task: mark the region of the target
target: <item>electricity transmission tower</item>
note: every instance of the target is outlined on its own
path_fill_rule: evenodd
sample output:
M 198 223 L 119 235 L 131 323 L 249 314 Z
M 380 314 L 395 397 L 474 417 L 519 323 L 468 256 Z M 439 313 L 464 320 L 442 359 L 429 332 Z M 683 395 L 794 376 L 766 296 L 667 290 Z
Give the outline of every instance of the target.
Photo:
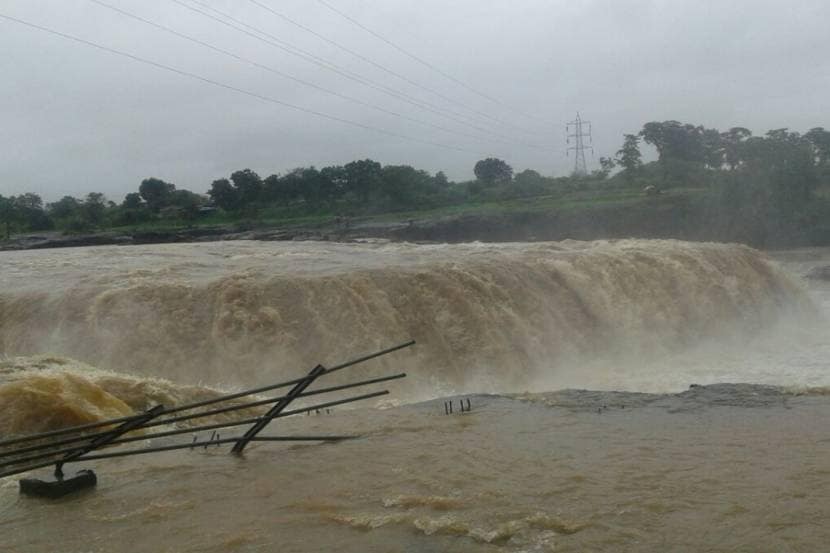
M 566 124 L 566 131 L 567 135 L 566 142 L 570 145 L 573 138 L 573 145 L 567 148 L 568 155 L 571 150 L 575 151 L 574 175 L 586 175 L 588 171 L 585 158 L 585 150 L 590 149 L 593 155 L 591 128 L 591 121 L 583 121 L 577 111 L 576 119 Z M 585 138 L 588 142 L 586 147 Z

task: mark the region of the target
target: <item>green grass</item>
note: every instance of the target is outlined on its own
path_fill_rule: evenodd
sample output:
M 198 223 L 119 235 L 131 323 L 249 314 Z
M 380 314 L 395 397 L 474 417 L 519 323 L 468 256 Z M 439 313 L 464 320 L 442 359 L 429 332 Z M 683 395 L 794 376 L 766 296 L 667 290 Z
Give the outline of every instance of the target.
M 657 196 L 647 196 L 638 188 L 624 189 L 589 189 L 519 198 L 503 199 L 475 200 L 438 207 L 352 216 L 348 217 L 350 224 L 387 224 L 412 220 L 423 221 L 464 216 L 494 216 L 504 214 L 552 212 L 566 212 L 570 213 L 598 208 L 652 203 L 670 198 L 698 196 L 706 193 L 705 189 L 696 188 L 684 189 L 671 189 Z M 242 230 L 277 228 L 324 228 L 336 223 L 338 217 L 332 213 L 303 214 L 296 208 L 274 207 L 269 206 L 260 209 L 254 214 L 215 212 L 192 221 L 158 220 L 107 229 L 111 231 L 128 233 L 143 232 L 173 232 L 190 228 L 227 227 Z
M 553 194 L 523 198 L 471 202 L 428 209 L 384 213 L 360 218 L 365 221 L 390 222 L 413 220 L 426 220 L 468 215 L 470 216 L 561 211 L 574 211 L 609 206 L 653 203 L 668 198 L 699 196 L 706 193 L 706 189 L 690 188 L 688 189 L 673 189 L 656 196 L 647 196 L 638 189 L 629 189 L 594 191 L 578 191 L 565 194 Z

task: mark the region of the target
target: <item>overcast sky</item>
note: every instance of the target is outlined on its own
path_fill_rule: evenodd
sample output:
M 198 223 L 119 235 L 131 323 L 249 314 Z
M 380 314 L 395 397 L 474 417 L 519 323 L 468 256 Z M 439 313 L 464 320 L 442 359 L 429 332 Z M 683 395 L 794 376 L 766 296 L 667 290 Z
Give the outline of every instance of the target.
M 488 156 L 502 157 L 518 171 L 530 167 L 544 174 L 567 175 L 574 159 L 566 157 L 565 125 L 578 112 L 593 123 L 594 167 L 600 156 L 613 156 L 625 133 L 636 133 L 646 121 L 672 119 L 724 129 L 740 125 L 759 133 L 782 126 L 803 132 L 814 126 L 830 126 L 830 3 L 826 0 L 780 1 L 514 0 L 324 0 L 330 5 L 456 80 L 451 80 L 378 39 L 315 0 L 100 0 L 110 5 L 242 58 L 238 59 L 151 26 L 89 0 L 0 0 L 0 13 L 157 63 L 193 76 L 185 76 L 0 18 L 0 195 L 36 191 L 48 201 L 99 190 L 118 203 L 146 177 L 155 176 L 196 192 L 205 192 L 212 181 L 248 167 L 265 176 L 308 165 L 325 166 L 369 157 L 385 164 L 407 164 L 456 179 L 470 179 L 475 161 Z M 188 5 L 223 19 L 195 2 L 234 17 L 236 29 L 182 6 Z M 287 22 L 262 5 L 314 31 L 319 37 Z M 302 111 L 277 102 L 351 122 L 343 122 Z M 357 56 L 323 40 L 319 36 L 352 50 Z M 294 47 L 306 52 L 295 56 L 285 50 Z M 318 86 L 313 89 L 284 75 Z

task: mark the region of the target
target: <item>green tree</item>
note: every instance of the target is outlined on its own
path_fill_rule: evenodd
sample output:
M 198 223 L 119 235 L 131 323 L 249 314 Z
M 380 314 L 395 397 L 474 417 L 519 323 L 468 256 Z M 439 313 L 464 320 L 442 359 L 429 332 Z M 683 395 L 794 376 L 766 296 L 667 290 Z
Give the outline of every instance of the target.
M 742 127 L 734 127 L 721 134 L 721 143 L 723 151 L 723 161 L 730 170 L 734 171 L 742 162 L 744 144 L 752 135 L 751 131 Z
M 407 165 L 388 165 L 382 168 L 382 190 L 389 202 L 391 207 L 396 209 L 423 206 L 431 194 L 435 192 L 434 179 L 426 172 Z
M 782 207 L 792 209 L 802 206 L 811 200 L 813 191 L 817 183 L 817 178 L 813 152 L 808 141 L 797 133 L 791 132 L 784 128 L 769 131 L 764 138 L 756 138 L 749 141 L 746 155 L 748 170 L 760 177 L 764 176 L 769 182 L 774 201 Z
M 295 168 L 282 177 L 274 180 L 269 186 L 278 201 L 286 205 L 303 201 L 307 207 L 317 208 L 325 199 L 325 185 L 319 171 L 313 167 L 308 168 Z
M 715 129 L 705 129 L 699 126 L 700 139 L 703 156 L 703 162 L 708 168 L 717 170 L 721 168 L 725 162 L 725 145 L 720 132 Z
M 616 156 L 617 164 L 623 167 L 623 175 L 626 181 L 630 184 L 642 167 L 642 156 L 639 147 L 640 136 L 632 134 L 625 134 L 623 144 L 620 150 L 617 151 Z
M 477 179 L 482 183 L 488 186 L 492 186 L 496 185 L 509 183 L 512 179 L 513 175 L 513 171 L 512 167 L 502 160 L 495 158 L 487 158 L 477 162 L 474 167 L 474 173 Z
M 347 192 L 354 194 L 361 203 L 367 205 L 371 196 L 381 188 L 382 178 L 382 168 L 381 164 L 370 159 L 349 162 L 344 166 L 345 184 Z
M 814 191 L 818 181 L 813 151 L 808 140 L 796 133 L 783 129 L 770 130 L 764 137 L 751 137 L 744 141 L 741 148 L 741 163 L 720 186 L 720 198 L 722 202 L 720 219 L 739 232 L 738 238 L 761 247 L 777 247 L 790 245 L 802 241 L 805 233 L 816 224 L 812 221 L 815 206 Z
M 809 130 L 803 137 L 810 143 L 814 153 L 816 165 L 821 166 L 826 166 L 830 165 L 830 132 L 821 127 L 817 127 Z
M 44 210 L 42 200 L 39 195 L 32 193 L 27 193 L 11 198 L 13 206 L 14 220 L 20 223 L 22 227 L 28 230 L 48 230 L 54 228 L 54 223 Z
M 49 215 L 55 219 L 62 220 L 70 218 L 77 215 L 82 203 L 81 201 L 71 196 L 65 196 L 57 201 L 47 205 Z
M 342 197 L 346 192 L 348 183 L 346 171 L 343 166 L 328 166 L 320 170 L 321 175 L 326 181 L 330 200 L 334 201 Z
M 0 196 L 0 224 L 2 224 L 4 228 L 6 241 L 10 238 L 12 225 L 17 222 L 17 215 L 12 198 L 7 198 L 1 195 Z
M 175 218 L 183 219 L 187 221 L 191 221 L 197 218 L 200 209 L 203 204 L 203 197 L 188 190 L 184 189 L 175 190 L 171 197 L 170 208 L 174 210 L 172 214 Z
M 331 203 L 335 194 L 334 183 L 321 171 L 312 166 L 295 170 L 289 175 L 295 180 L 289 187 L 293 192 L 293 198 L 302 197 L 306 203 L 308 207 L 316 209 Z
M 226 211 L 234 211 L 239 207 L 240 201 L 240 196 L 238 190 L 233 186 L 229 180 L 224 178 L 213 181 L 208 194 L 214 204 L 218 207 Z
M 39 195 L 32 193 L 26 193 L 21 195 L 14 197 L 14 205 L 20 209 L 37 210 L 43 210 L 43 203 L 41 198 Z
M 302 168 L 297 168 L 282 176 L 275 174 L 268 176 L 263 182 L 263 197 L 265 201 L 280 204 L 284 206 L 289 206 L 295 204 L 304 200 Z
M 516 174 L 513 181 L 513 187 L 519 196 L 532 196 L 541 194 L 545 189 L 545 178 L 535 170 L 527 169 Z
M 100 227 L 104 221 L 104 217 L 106 208 L 106 201 L 103 193 L 91 192 L 86 197 L 81 207 L 81 213 L 84 220 L 90 227 Z
M 643 141 L 655 147 L 658 153 L 658 161 L 662 174 L 663 184 L 686 185 L 694 184 L 694 180 L 700 177 L 707 160 L 707 152 L 704 137 L 707 133 L 704 127 L 681 123 L 677 121 L 673 121 L 653 122 L 646 123 L 640 133 Z M 709 133 L 711 139 L 712 133 Z
M 606 179 L 614 169 L 616 165 L 615 161 L 611 158 L 605 157 L 600 157 L 599 160 L 600 165 L 600 169 L 594 172 L 597 177 L 601 180 Z
M 231 174 L 230 179 L 238 192 L 239 203 L 242 205 L 248 205 L 260 200 L 262 195 L 263 187 L 262 179 L 257 173 L 249 169 L 245 169 Z
M 154 213 L 158 213 L 160 209 L 169 205 L 171 196 L 175 189 L 175 185 L 156 178 L 151 177 L 142 181 L 139 187 L 139 193 L 141 197 L 146 203 L 149 209 Z
M 812 148 L 818 176 L 824 186 L 830 185 L 830 132 L 821 127 L 811 128 L 803 137 L 809 142 Z
M 143 207 L 142 199 L 140 194 L 135 192 L 127 193 L 122 203 L 122 207 L 126 209 L 131 209 L 135 210 L 139 209 Z

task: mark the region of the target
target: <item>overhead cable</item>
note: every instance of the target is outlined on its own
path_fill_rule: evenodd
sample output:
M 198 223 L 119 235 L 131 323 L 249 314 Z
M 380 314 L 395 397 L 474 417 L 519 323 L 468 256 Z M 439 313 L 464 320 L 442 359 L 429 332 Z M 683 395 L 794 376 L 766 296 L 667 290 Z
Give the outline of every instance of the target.
M 234 53 L 178 31 L 169 27 L 142 17 L 100 0 L 88 0 L 93 3 L 178 37 L 227 56 L 240 62 L 248 64 L 314 89 L 334 96 L 361 106 L 417 124 L 445 132 L 481 141 L 500 142 L 504 144 L 513 145 L 513 143 L 495 138 L 490 138 L 449 128 L 408 116 L 349 95 L 344 94 L 292 75 L 275 68 L 238 55 Z
M 501 125 L 507 126 L 529 134 L 538 134 L 537 132 L 526 130 L 521 127 L 499 119 L 485 112 L 473 108 L 467 103 L 456 100 L 432 88 L 411 79 L 397 71 L 377 62 L 342 44 L 298 22 L 284 14 L 279 12 L 259 0 L 247 0 L 255 5 L 288 23 L 353 56 L 370 65 L 411 85 L 434 95 L 451 104 L 462 108 Z
M 433 64 L 400 46 L 396 43 L 366 26 L 357 20 L 341 10 L 333 6 L 327 0 L 317 0 L 317 2 L 346 20 L 415 61 L 473 93 L 489 101 L 511 110 L 527 118 L 538 121 L 538 117 L 527 113 L 520 109 L 509 106 L 500 100 L 473 87 L 461 80 L 442 70 Z
M 248 24 L 226 13 L 216 9 L 198 0 L 190 0 L 195 4 L 221 16 L 221 18 L 179 0 L 169 0 L 174 3 L 193 12 L 200 14 L 219 23 L 279 49 L 289 54 L 300 58 L 355 82 L 396 98 L 418 108 L 451 120 L 483 133 L 496 137 L 503 141 L 531 148 L 543 150 L 550 150 L 546 147 L 518 140 L 511 140 L 507 137 L 471 122 L 469 117 L 464 114 L 442 107 L 392 88 L 350 71 L 310 52 L 296 47 L 274 35 L 256 27 Z
M 337 116 L 300 106 L 275 98 L 237 87 L 145 58 L 100 44 L 75 36 L 8 15 L 0 13 L 0 18 L 37 30 L 72 41 L 147 65 L 199 81 L 220 88 L 228 90 L 267 102 L 326 119 L 415 143 L 425 144 L 439 148 L 478 155 L 482 154 L 458 147 L 428 140 L 420 139 Z

